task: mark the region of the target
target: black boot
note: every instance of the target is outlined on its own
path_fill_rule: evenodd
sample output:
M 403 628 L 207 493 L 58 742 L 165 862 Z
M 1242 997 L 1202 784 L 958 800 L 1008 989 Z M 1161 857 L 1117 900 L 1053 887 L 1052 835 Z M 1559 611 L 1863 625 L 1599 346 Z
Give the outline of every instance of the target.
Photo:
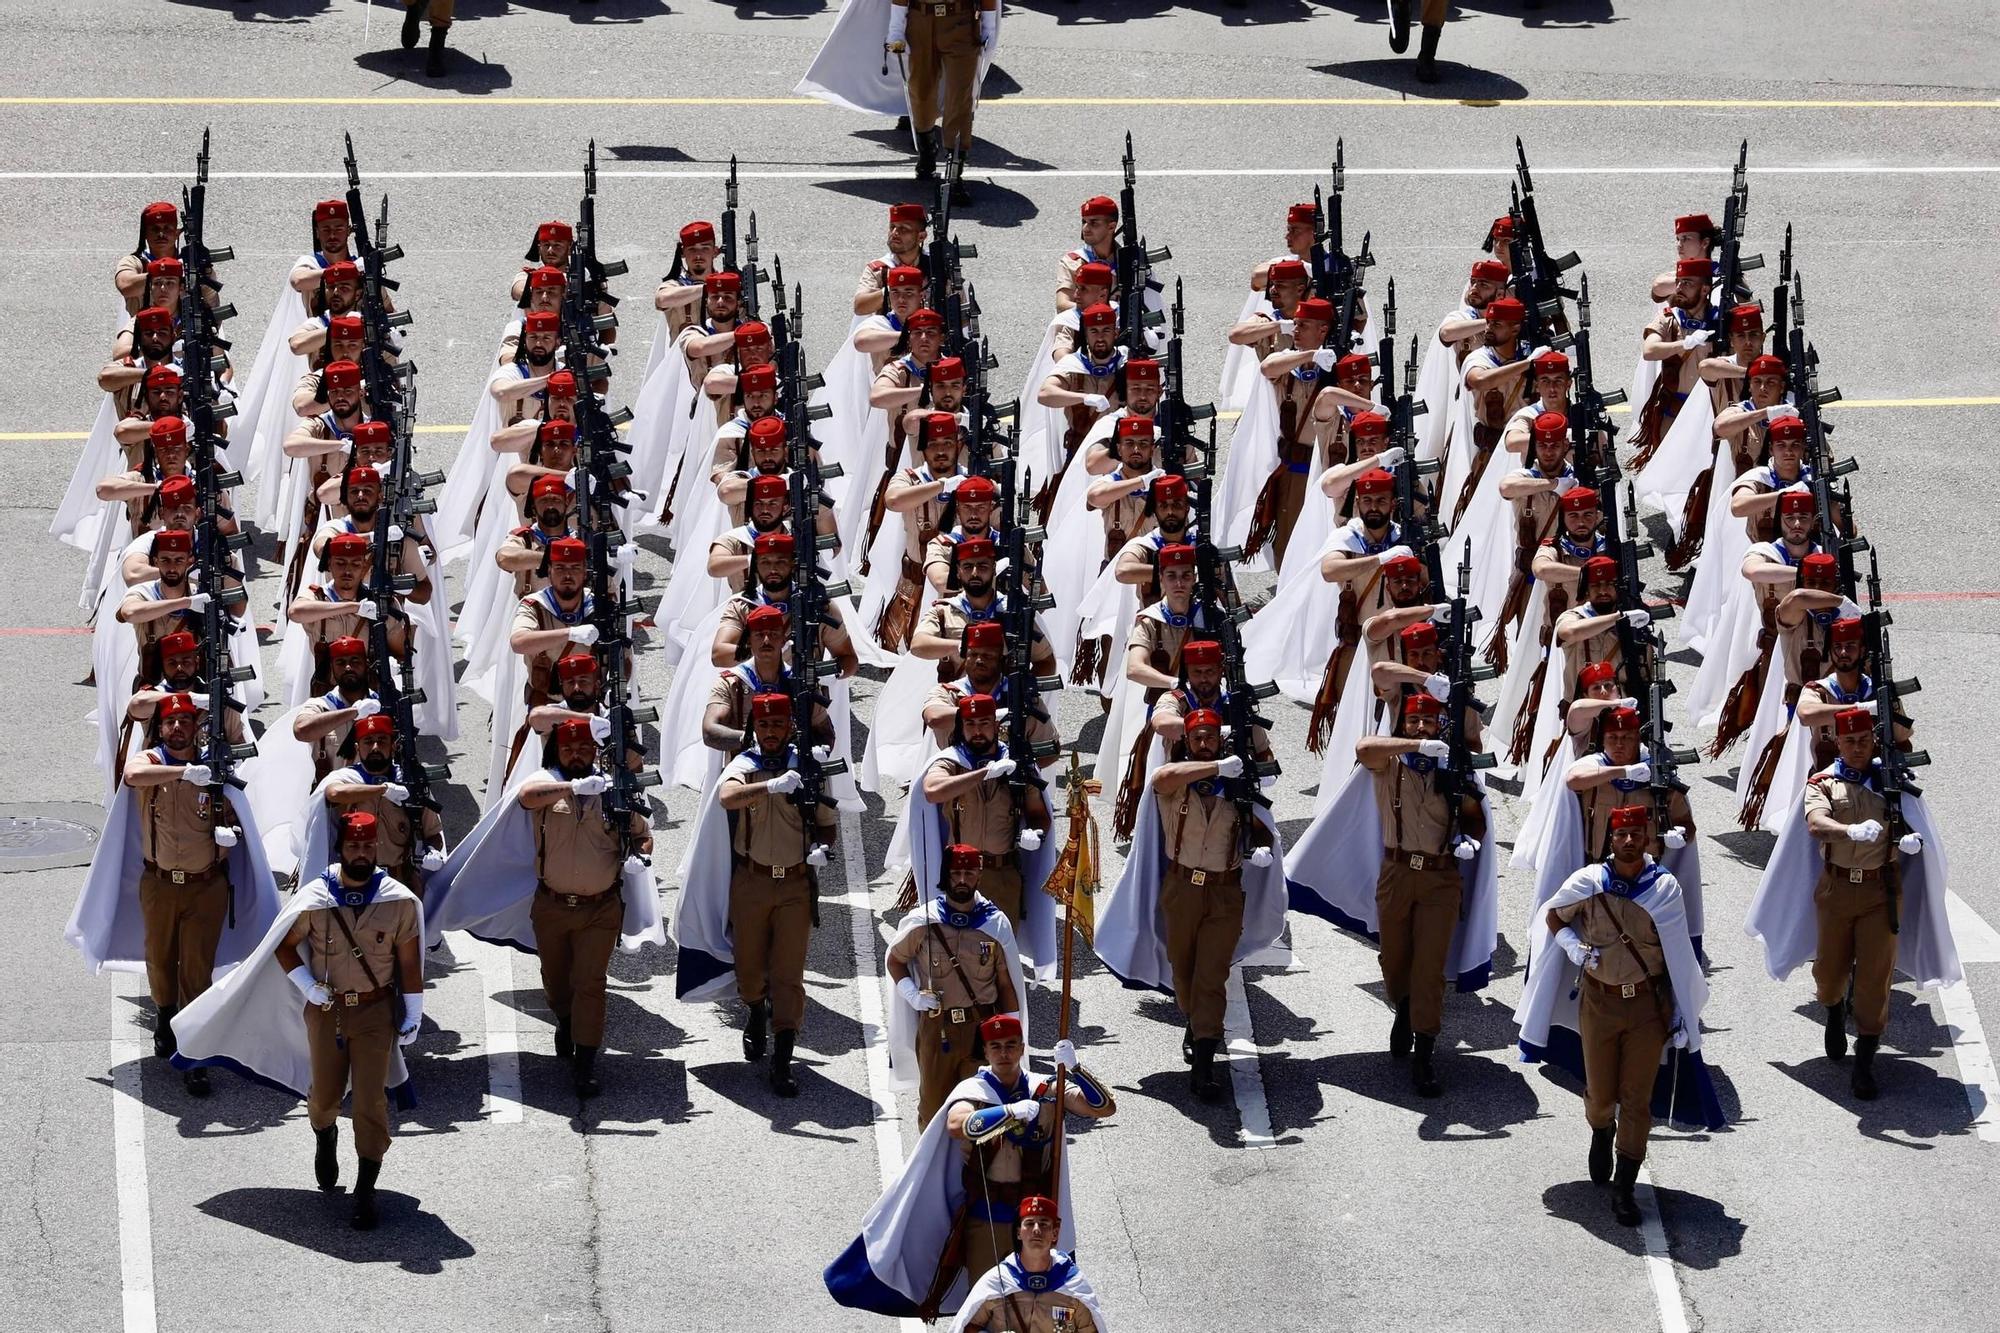
M 787 1029 L 781 1029 L 774 1032 L 769 1078 L 772 1091 L 779 1097 L 788 1098 L 797 1097 L 799 1090 L 792 1066 L 796 1031 Z
M 153 1050 L 156 1057 L 168 1060 L 176 1052 L 177 1044 L 171 1025 L 176 1009 L 162 1005 L 157 1008 L 155 1026 L 153 1034 Z
M 1224 1088 L 1215 1066 L 1221 1043 L 1217 1038 L 1201 1038 L 1195 1040 L 1190 1082 L 1190 1090 L 1201 1102 L 1213 1104 L 1223 1100 Z
M 361 1158 L 353 1198 L 353 1209 L 350 1224 L 354 1230 L 367 1231 L 375 1229 L 379 1220 L 376 1204 L 375 1189 L 381 1166 L 380 1159 Z
M 1592 1129 L 1588 1160 L 1589 1175 L 1593 1184 L 1601 1186 L 1611 1183 L 1613 1176 L 1613 1161 L 1615 1128 Z
M 745 1060 L 754 1062 L 763 1058 L 767 1049 L 767 1027 L 770 1011 L 768 1001 L 756 1001 L 749 1006 L 746 1023 L 742 1036 L 742 1047 Z
M 1389 1040 L 1389 1052 L 1393 1059 L 1403 1059 L 1409 1055 L 1412 1044 L 1412 1036 L 1409 1001 L 1407 997 L 1397 1004 Z
M 598 1096 L 603 1089 L 594 1074 L 594 1063 L 599 1050 L 597 1046 L 577 1044 L 572 1061 L 572 1076 L 573 1088 L 580 1099 L 589 1099 Z
M 559 1059 L 567 1061 L 574 1057 L 574 1046 L 571 1023 L 568 1018 L 559 1018 L 556 1024 L 554 1034 L 554 1053 Z
M 337 1153 L 337 1124 L 315 1131 L 316 1147 L 314 1162 L 314 1171 L 317 1184 L 322 1190 L 330 1190 L 338 1184 L 339 1172 Z
M 920 181 L 929 181 L 934 178 L 936 170 L 936 151 L 935 142 L 929 133 L 917 136 L 917 161 L 915 171 L 915 178 Z
M 1400 55 L 1408 50 L 1411 22 L 1411 0 L 1387 0 L 1389 31 L 1389 46 L 1393 53 Z
M 1847 1039 L 1845 1025 L 1846 1012 L 1844 1002 L 1825 1007 L 1824 1049 L 1828 1060 L 1841 1061 L 1847 1053 Z
M 211 1094 L 211 1087 L 207 1069 L 203 1067 L 195 1067 L 183 1071 L 182 1077 L 184 1090 L 191 1096 L 203 1099 Z
M 1419 56 L 1415 69 L 1415 77 L 1426 84 L 1439 82 L 1439 76 L 1435 58 L 1441 34 L 1441 27 L 1423 26 L 1420 42 Z
M 1637 1176 L 1642 1164 L 1640 1160 L 1619 1154 L 1616 1158 L 1615 1172 L 1613 1179 L 1612 1211 L 1615 1221 L 1624 1226 L 1637 1226 L 1640 1222 L 1641 1216 L 1634 1193 Z
M 1441 1095 L 1442 1089 L 1433 1067 L 1433 1055 L 1436 1034 L 1418 1033 L 1414 1035 L 1414 1058 L 1411 1065 L 1413 1086 L 1419 1096 L 1425 1098 L 1435 1098 Z
M 1879 1036 L 1862 1035 L 1857 1038 L 1855 1044 L 1855 1060 L 1851 1078 L 1851 1092 L 1858 1099 L 1866 1101 L 1874 1100 L 1879 1092 L 1873 1066 L 1879 1043 Z
M 1192 1065 L 1195 1058 L 1195 1044 L 1191 1027 L 1184 1028 L 1181 1046 L 1184 1063 Z
M 422 12 L 414 3 L 406 7 L 401 29 L 401 46 L 407 50 L 414 49 L 419 39 Z
M 447 28 L 433 25 L 431 29 L 426 67 L 426 75 L 433 78 L 443 77 L 445 73 L 445 48 Z

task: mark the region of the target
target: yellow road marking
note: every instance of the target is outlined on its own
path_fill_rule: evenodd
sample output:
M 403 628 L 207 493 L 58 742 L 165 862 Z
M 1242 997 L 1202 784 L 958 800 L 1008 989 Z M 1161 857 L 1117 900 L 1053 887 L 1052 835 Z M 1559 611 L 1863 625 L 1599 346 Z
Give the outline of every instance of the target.
M 1444 107 L 1559 109 L 1846 110 L 2000 110 L 2000 99 L 1717 99 L 1561 98 L 1471 99 L 1374 96 L 1336 97 L 1043 97 L 1015 95 L 991 100 L 981 109 L 989 113 L 1011 107 L 1158 108 L 1275 107 L 1279 108 Z M 81 96 L 0 96 L 0 107 L 313 107 L 424 106 L 482 108 L 505 107 L 824 107 L 818 99 L 789 96 L 458 96 L 443 95 L 303 96 Z
M 2000 395 L 1983 396 L 1847 399 L 1831 404 L 1827 410 L 1864 409 L 1948 409 L 2000 407 Z M 48 431 L 44 432 L 0 432 L 0 441 L 9 443 L 82 441 L 88 438 L 87 431 Z M 464 434 L 469 428 L 469 424 L 419 424 L 415 429 L 418 434 Z M 1628 404 L 1615 406 L 1610 409 L 1614 414 L 1628 414 L 1632 409 Z M 1219 419 L 1234 420 L 1241 414 L 1234 411 L 1220 411 Z

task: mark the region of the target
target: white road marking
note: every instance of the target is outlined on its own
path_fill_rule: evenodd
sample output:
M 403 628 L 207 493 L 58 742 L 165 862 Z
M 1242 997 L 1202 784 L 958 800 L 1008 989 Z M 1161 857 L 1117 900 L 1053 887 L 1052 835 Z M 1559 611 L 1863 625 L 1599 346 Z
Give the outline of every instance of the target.
M 482 1109 L 484 1122 L 494 1124 L 517 1124 L 523 1121 L 523 1099 L 516 1009 L 497 997 L 514 989 L 513 949 L 476 940 L 466 936 L 455 947 L 472 956 L 480 981 L 485 1037 L 485 1053 L 488 1082 Z
M 1960 1073 L 1960 1079 L 1974 1119 L 1974 1128 L 1981 1141 L 2000 1144 L 2000 1079 L 1996 1079 L 1994 1060 L 1987 1044 L 1976 1005 L 1969 989 L 1962 981 L 1940 989 L 1940 996 Z
M 1755 174 L 1773 176 L 1936 176 L 2000 174 L 2000 164 L 1822 164 L 1755 167 Z M 1538 177 L 1727 176 L 1732 168 L 1709 165 L 1628 165 L 1549 167 L 1535 166 Z M 838 166 L 789 169 L 743 169 L 736 174 L 743 180 L 908 181 L 908 170 L 865 167 L 847 169 Z M 572 180 L 575 170 L 481 170 L 373 171 L 370 180 Z M 1325 166 L 1290 167 L 1160 168 L 1138 170 L 1140 178 L 1315 178 L 1325 173 Z M 183 180 L 185 171 L 4 171 L 0 181 Z M 1119 167 L 1094 168 L 971 168 L 966 175 L 975 180 L 1050 179 L 1107 179 L 1119 176 Z M 1346 167 L 1349 177 L 1468 177 L 1511 178 L 1513 167 Z M 672 169 L 599 169 L 599 180 L 724 180 L 727 169 L 693 167 Z M 219 171 L 211 173 L 211 180 L 345 180 L 341 169 L 315 170 Z
M 1229 975 L 1225 1016 L 1225 1042 L 1229 1057 L 1228 1069 L 1241 1124 L 1240 1134 L 1243 1146 L 1252 1149 L 1269 1149 L 1277 1145 L 1273 1134 L 1258 1050 L 1256 1046 L 1241 966 L 1232 965 Z
M 131 1022 L 131 1009 L 122 990 L 113 999 L 109 1048 L 113 1078 L 114 1169 L 116 1177 L 124 1333 L 154 1333 L 157 1327 L 154 1286 L 149 1187 L 146 1167 L 142 1063 L 151 1054 Z
M 1670 1254 L 1663 1222 L 1649 1172 L 1643 1166 L 1638 1176 L 1635 1197 L 1641 1212 L 1640 1229 L 1645 1251 L 1644 1258 L 1659 1317 L 1662 1333 L 1689 1333 L 1690 1326 L 1676 1272 Z
M 881 1183 L 885 1189 L 901 1171 L 903 1162 L 899 1112 L 890 1083 L 884 1003 L 884 988 L 877 969 L 875 919 L 863 847 L 861 823 L 857 812 L 841 811 L 840 829 L 846 890 L 842 900 L 849 913 L 859 1020 L 862 1032 L 867 1087 L 866 1094 L 874 1107 L 873 1128 Z M 899 1333 L 924 1333 L 924 1325 L 913 1318 L 898 1320 Z
M 1949 928 L 1961 962 L 2000 962 L 2000 934 L 1965 900 L 1955 892 L 1947 891 L 1947 900 Z

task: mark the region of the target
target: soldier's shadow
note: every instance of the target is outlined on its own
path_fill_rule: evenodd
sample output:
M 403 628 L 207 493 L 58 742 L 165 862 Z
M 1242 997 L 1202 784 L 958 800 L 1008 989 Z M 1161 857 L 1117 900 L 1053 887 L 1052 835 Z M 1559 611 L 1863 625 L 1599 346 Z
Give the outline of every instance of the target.
M 1716 1201 L 1690 1192 L 1656 1186 L 1652 1187 L 1673 1261 L 1684 1267 L 1708 1271 L 1741 1254 L 1747 1224 Z M 1637 1258 L 1646 1254 L 1646 1243 L 1641 1228 L 1618 1225 L 1610 1215 L 1610 1191 L 1581 1176 L 1548 1186 L 1541 1197 L 1548 1215 L 1569 1221 Z M 1580 1150 L 1575 1165 L 1580 1170 L 1584 1164 Z
M 1439 78 L 1435 84 L 1421 84 L 1416 78 L 1414 58 L 1389 56 L 1311 66 L 1313 72 L 1394 92 L 1414 94 L 1427 99 L 1444 98 L 1485 102 L 1517 101 L 1528 96 L 1528 87 L 1503 74 L 1442 57 L 1435 62 Z
M 196 1205 L 203 1214 L 328 1257 L 351 1263 L 391 1263 L 411 1274 L 437 1274 L 447 1262 L 472 1258 L 476 1249 L 434 1213 L 427 1212 L 415 1198 L 392 1190 L 377 1191 L 381 1226 L 374 1232 L 355 1232 L 346 1222 L 351 1205 L 345 1190 L 327 1191 L 273 1187 L 245 1187 L 216 1194 Z
M 251 0 L 247 3 L 243 0 L 173 0 L 173 3 L 224 11 L 237 21 L 263 23 L 293 24 L 308 23 L 315 17 L 332 9 L 331 0 Z
M 1205 1131 L 1216 1146 L 1229 1149 L 1242 1148 L 1241 1117 L 1230 1090 L 1231 1085 L 1226 1065 L 1218 1060 L 1217 1073 L 1224 1086 L 1224 1096 L 1213 1105 L 1198 1100 L 1190 1089 L 1186 1069 L 1178 1067 L 1148 1074 L 1133 1084 L 1116 1085 L 1115 1092 L 1146 1097 L 1179 1114 Z M 1300 1141 L 1295 1136 L 1276 1139 L 1283 1147 Z
M 1874 1102 L 1859 1101 L 1851 1094 L 1852 1036 L 1848 1058 L 1836 1064 L 1820 1053 L 1790 1065 L 1774 1060 L 1771 1065 L 1801 1085 L 1856 1115 L 1856 1130 L 1866 1137 L 1887 1144 L 1928 1152 L 1935 1144 L 1918 1140 L 1939 1139 L 1972 1133 L 1975 1117 L 1963 1083 L 1918 1061 L 1936 1057 L 1952 1043 L 1927 1006 L 1903 989 L 1891 991 L 1890 1020 L 1874 1066 L 1881 1094 Z M 1823 1011 L 1816 1003 L 1797 1007 L 1816 1029 Z M 1800 1028 L 1800 1045 L 1806 1049 L 1817 1049 L 1816 1032 L 1810 1037 Z
M 712 1091 L 768 1121 L 774 1134 L 837 1143 L 855 1143 L 875 1120 L 875 1105 L 870 1098 L 825 1076 L 811 1058 L 797 1058 L 793 1067 L 800 1095 L 781 1099 L 768 1085 L 768 1061 L 749 1062 L 738 1058 L 692 1068 L 693 1077 Z
M 408 83 L 413 87 L 472 95 L 485 95 L 511 87 L 514 79 L 505 65 L 476 56 L 456 45 L 447 47 L 446 72 L 442 80 L 432 80 L 423 75 L 426 55 L 424 48 L 404 52 L 400 47 L 364 52 L 354 57 L 356 66 L 396 83 Z

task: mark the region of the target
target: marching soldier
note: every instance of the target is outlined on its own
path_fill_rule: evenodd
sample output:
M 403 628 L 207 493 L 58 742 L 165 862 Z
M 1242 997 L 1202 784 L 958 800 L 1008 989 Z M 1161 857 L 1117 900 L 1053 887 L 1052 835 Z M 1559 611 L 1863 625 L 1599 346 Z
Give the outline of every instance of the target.
M 705 569 L 710 577 L 727 581 L 732 592 L 741 593 L 749 582 L 757 538 L 767 533 L 789 532 L 789 486 L 787 473 L 760 473 L 748 477 L 742 489 L 743 522 L 715 538 L 709 545 Z M 831 526 L 831 519 L 822 512 L 820 531 L 828 531 Z
M 1059 262 L 1059 282 L 1055 296 L 1055 310 L 1062 311 L 1082 305 L 1079 290 L 1079 271 L 1083 266 L 1093 264 L 1109 267 L 1116 261 L 1114 241 L 1119 221 L 1119 205 L 1107 196 L 1092 196 L 1080 206 L 1080 237 L 1078 246 L 1064 254 Z
M 790 692 L 792 673 L 785 660 L 789 648 L 790 612 L 783 606 L 766 603 L 749 607 L 742 619 L 743 638 L 748 650 L 746 659 L 723 670 L 709 691 L 701 728 L 703 744 L 732 757 L 755 746 L 752 705 L 757 694 Z M 815 701 L 812 743 L 829 747 L 837 741 L 833 723 L 824 705 Z
M 942 117 L 945 151 L 969 156 L 982 52 L 990 50 L 997 40 L 999 17 L 998 0 L 891 0 L 886 50 L 900 58 L 907 54 L 906 76 L 911 127 L 918 147 L 916 179 L 931 180 L 938 164 L 931 132 Z M 953 190 L 952 203 L 963 205 L 971 201 L 961 182 Z
M 293 739 L 311 748 L 315 767 L 313 783 L 317 787 L 336 766 L 335 760 L 353 754 L 352 734 L 359 721 L 381 714 L 380 697 L 369 681 L 370 662 L 365 640 L 351 635 L 333 639 L 326 645 L 331 688 L 302 705 L 293 718 Z
M 1051 823 L 1041 776 L 1027 756 L 1010 756 L 999 730 L 996 699 L 975 693 L 958 700 L 958 727 L 953 746 L 931 761 L 920 779 L 922 796 L 943 816 L 948 844 L 977 846 L 985 858 L 978 886 L 980 894 L 995 904 L 1015 927 L 1021 926 L 1025 894 L 1042 886 L 1025 886 L 1017 851 L 1038 852 Z M 1007 781 L 1021 763 L 1029 764 L 1028 782 L 1017 789 Z
M 887 292 L 890 270 L 905 267 L 918 270 L 920 289 L 925 272 L 924 238 L 928 221 L 928 210 L 920 203 L 898 203 L 888 206 L 887 252 L 865 264 L 853 298 L 853 313 L 858 317 L 889 313 Z
M 1435 62 L 1443 28 L 1448 18 L 1449 0 L 1422 0 L 1419 17 L 1421 28 L 1419 56 L 1414 73 L 1418 81 L 1428 84 L 1439 82 L 1440 76 Z M 1389 0 L 1389 40 L 1392 51 L 1400 55 L 1407 50 L 1409 39 L 1411 0 Z
M 404 0 L 405 13 L 401 28 L 401 45 L 406 50 L 414 49 L 417 44 L 421 23 L 426 17 L 431 25 L 425 72 L 430 78 L 442 78 L 445 73 L 446 36 L 453 20 L 456 0 Z
M 1470 401 L 1471 440 L 1452 440 L 1452 449 L 1466 448 L 1464 476 L 1454 500 L 1440 493 L 1440 504 L 1452 503 L 1451 525 L 1455 527 L 1464 516 L 1509 422 L 1524 400 L 1535 353 L 1519 335 L 1526 312 L 1525 306 L 1513 296 L 1501 296 L 1488 302 L 1482 313 L 1486 337 L 1461 363 L 1462 392 Z
M 717 798 L 731 825 L 729 914 L 738 990 L 749 1012 L 743 1036 L 744 1057 L 754 1062 L 764 1055 L 767 1023 L 771 1031 L 770 1086 L 775 1094 L 789 1098 L 799 1093 L 791 1059 L 805 1010 L 804 969 L 817 898 L 817 872 L 826 865 L 836 831 L 836 817 L 825 803 L 813 807 L 810 826 L 794 795 L 802 788 L 789 695 L 767 691 L 753 696 L 749 711 L 755 747 L 733 759 L 723 772 Z
M 960 1308 L 952 1333 L 1099 1333 L 1105 1326 L 1103 1312 L 1095 1291 L 1071 1255 L 1056 1249 L 1061 1227 L 1060 1211 L 1054 1198 L 1031 1195 L 1020 1202 L 1018 1223 L 1019 1249 L 973 1284 Z
M 1856 707 L 1873 715 L 1879 710 L 1875 679 L 1863 669 L 1866 662 L 1864 623 L 1859 617 L 1844 616 L 1834 620 L 1828 628 L 1829 647 L 1825 665 L 1832 669 L 1826 676 L 1807 682 L 1797 700 L 1798 718 L 1812 736 L 1814 746 L 1811 767 L 1816 771 L 1832 763 L 1839 754 L 1833 727 L 1839 711 Z M 1899 712 L 1896 722 L 1899 744 L 1909 740 L 1914 724 L 1907 715 Z
M 1616 623 L 1622 618 L 1636 630 L 1644 631 L 1651 623 L 1651 614 L 1642 608 L 1618 610 L 1618 564 L 1608 555 L 1594 555 L 1583 561 L 1577 583 L 1587 600 L 1563 612 L 1554 621 L 1551 644 L 1563 650 L 1561 701 L 1576 697 L 1578 673 L 1587 665 L 1597 662 L 1612 662 L 1628 687 L 1637 686 L 1632 674 L 1637 666 L 1623 660 Z M 1561 562 L 1560 553 L 1545 552 L 1538 560 L 1538 578 L 1543 570 Z
M 420 820 L 412 816 L 409 790 L 402 782 L 403 768 L 395 759 L 395 726 L 392 718 L 378 711 L 355 722 L 352 732 L 356 763 L 331 775 L 324 788 L 327 805 L 333 810 L 373 816 L 377 833 L 373 859 L 421 899 L 423 882 L 420 874 L 436 871 L 443 865 L 441 821 L 437 811 L 423 807 Z
M 925 419 L 922 430 L 922 464 L 907 468 L 890 480 L 884 494 L 884 511 L 900 516 L 904 527 L 904 540 L 897 586 L 877 625 L 876 638 L 886 652 L 900 652 L 907 643 L 924 598 L 924 562 L 930 543 L 938 537 L 947 518 L 956 515 L 955 494 L 968 475 L 960 464 L 962 437 L 957 416 L 946 412 L 933 412 Z
M 514 529 L 493 554 L 497 567 L 514 575 L 516 599 L 532 597 L 548 586 L 549 550 L 556 541 L 578 538 L 571 521 L 576 501 L 565 476 L 550 474 L 536 477 L 529 487 L 528 501 L 533 521 Z M 568 425 L 560 422 L 543 423 L 546 428 Z
M 331 536 L 324 549 L 327 583 L 309 585 L 288 605 L 287 618 L 304 630 L 312 650 L 312 691 L 318 695 L 332 688 L 327 646 L 335 639 L 368 635 L 368 625 L 379 617 L 375 603 L 363 585 L 372 565 L 373 549 L 370 538 L 356 532 Z M 404 655 L 408 621 L 400 616 L 392 618 L 388 631 L 391 652 L 399 658 Z
M 1565 786 L 1576 795 L 1581 807 L 1585 858 L 1596 863 L 1613 855 L 1618 827 L 1614 820 L 1622 809 L 1645 800 L 1652 777 L 1651 754 L 1641 742 L 1642 717 L 1637 708 L 1620 702 L 1598 717 L 1600 732 L 1598 750 L 1573 762 L 1565 775 Z M 1685 792 L 1675 789 L 1668 798 L 1664 826 L 1656 827 L 1649 817 L 1641 847 L 1648 856 L 1659 859 L 1686 846 L 1698 831 Z
M 999 707 L 1011 707 L 1010 678 L 1004 672 L 1007 644 L 1005 628 L 997 619 L 965 620 L 955 663 L 949 660 L 940 663 L 940 673 L 948 677 L 939 683 L 923 705 L 922 718 L 941 750 L 951 747 L 958 722 L 960 700 L 976 695 L 991 696 Z M 1060 741 L 1060 736 L 1038 691 L 1026 702 L 1031 714 L 1029 733 L 1031 743 L 1040 750 Z M 1050 757 L 1042 762 L 1044 769 L 1059 761 L 1057 754 L 1050 749 Z M 1037 675 L 1046 675 L 1047 665 L 1037 665 Z M 949 674 L 954 664 L 960 670 L 954 679 Z M 1038 636 L 1037 647 L 1046 651 L 1046 646 Z
M 957 584 L 956 592 L 933 601 L 912 637 L 910 651 L 916 657 L 940 662 L 941 679 L 956 677 L 961 669 L 960 654 L 967 629 L 971 624 L 999 619 L 1008 611 L 1008 603 L 996 584 L 997 550 L 991 536 L 966 537 L 950 549 L 951 581 Z M 1031 654 L 1036 675 L 1044 677 L 1056 673 L 1056 659 L 1037 618 Z
M 943 895 L 923 894 L 916 909 L 903 919 L 888 949 L 886 967 L 900 1000 L 917 1014 L 914 1055 L 919 1077 L 918 1125 L 926 1125 L 956 1084 L 977 1073 L 981 1060 L 980 1026 L 997 1013 L 1020 1014 L 1026 999 L 1018 988 L 1018 946 L 1002 912 L 976 893 L 985 858 L 977 846 L 956 844 L 946 848 Z
M 1706 213 L 1678 216 L 1673 223 L 1676 247 L 1676 265 L 1655 277 L 1651 289 L 1651 298 L 1656 301 L 1665 301 L 1672 297 L 1680 279 L 1680 265 L 1683 261 L 1698 260 L 1713 265 L 1712 254 L 1722 239 L 1721 230 Z
M 1643 331 L 1641 360 L 1661 363 L 1655 388 L 1640 411 L 1640 423 L 1633 440 L 1639 448 L 1633 466 L 1642 466 L 1664 439 L 1688 394 L 1700 383 L 1699 369 L 1704 349 L 1714 338 L 1717 318 L 1709 296 L 1714 275 L 1712 261 L 1704 258 L 1682 258 L 1676 265 L 1676 283 L 1664 306 Z
M 677 341 L 682 332 L 700 320 L 700 308 L 705 292 L 705 281 L 719 252 L 713 223 L 696 221 L 683 225 L 677 237 L 676 259 L 672 269 L 655 290 L 654 306 L 666 318 L 668 342 Z
M 610 731 L 600 665 L 595 654 L 577 650 L 557 659 L 554 673 L 558 685 L 560 702 L 547 703 L 531 710 L 526 721 L 530 731 L 543 738 L 540 763 L 547 769 L 560 765 L 556 731 L 564 722 L 577 721 L 588 725 L 592 739 L 602 746 L 609 739 Z M 644 766 L 645 750 L 642 734 L 634 728 L 628 738 L 627 767 L 636 772 Z
M 710 647 L 711 663 L 726 671 L 750 654 L 748 618 L 759 605 L 775 605 L 788 610 L 797 566 L 796 546 L 792 535 L 784 531 L 760 534 L 755 540 L 751 568 L 756 584 L 726 601 Z M 841 678 L 851 678 L 860 667 L 837 600 L 825 609 L 830 622 L 821 625 L 820 640 L 823 650 L 839 664 Z
M 300 886 L 306 901 L 275 949 L 276 959 L 305 1000 L 305 1025 L 311 1068 L 307 1116 L 316 1136 L 315 1177 L 323 1190 L 338 1184 L 337 1120 L 341 1104 L 349 1095 L 359 1164 L 350 1223 L 356 1230 L 372 1230 L 379 1222 L 374 1190 L 391 1135 L 386 1091 L 395 1047 L 415 1041 L 423 1015 L 422 913 L 413 893 L 374 862 L 378 832 L 374 816 L 356 811 L 341 818 L 338 831 L 338 860 Z
M 651 836 L 644 813 L 634 810 L 620 828 L 605 808 L 603 797 L 612 781 L 599 771 L 600 749 L 589 722 L 572 719 L 555 727 L 556 767 L 521 784 L 515 798 L 533 825 L 536 853 L 537 883 L 530 912 L 545 994 L 557 1021 L 554 1042 L 556 1056 L 571 1063 L 572 1085 L 579 1098 L 590 1099 L 602 1090 L 593 1068 L 604 1037 L 607 969 L 624 921 L 623 883 L 635 860 L 651 851 Z
M 1372 775 L 1384 846 L 1376 893 L 1380 940 L 1380 965 L 1387 995 L 1397 1010 L 1390 1036 L 1390 1053 L 1395 1059 L 1410 1054 L 1414 1039 L 1413 1085 L 1420 1097 L 1438 1097 L 1442 1090 L 1433 1066 L 1433 1051 L 1442 1023 L 1445 966 L 1463 895 L 1458 863 L 1474 859 L 1485 834 L 1482 806 L 1469 796 L 1460 796 L 1455 811 L 1436 779 L 1450 748 L 1438 735 L 1442 706 L 1429 693 L 1413 693 L 1404 697 L 1396 736 L 1365 736 L 1357 742 L 1356 761 Z

